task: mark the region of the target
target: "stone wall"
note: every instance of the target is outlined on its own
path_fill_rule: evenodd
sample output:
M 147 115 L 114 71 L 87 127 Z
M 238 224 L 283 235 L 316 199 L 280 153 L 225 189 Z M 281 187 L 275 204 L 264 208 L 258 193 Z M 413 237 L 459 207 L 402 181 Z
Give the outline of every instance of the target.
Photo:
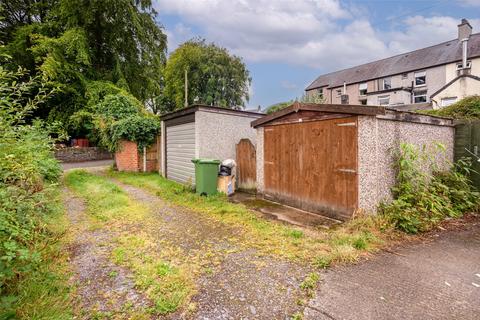
M 62 162 L 79 162 L 99 160 L 105 160 L 112 159 L 112 154 L 109 152 L 97 147 L 65 147 L 67 148 L 62 148 L 55 150 L 55 158 Z

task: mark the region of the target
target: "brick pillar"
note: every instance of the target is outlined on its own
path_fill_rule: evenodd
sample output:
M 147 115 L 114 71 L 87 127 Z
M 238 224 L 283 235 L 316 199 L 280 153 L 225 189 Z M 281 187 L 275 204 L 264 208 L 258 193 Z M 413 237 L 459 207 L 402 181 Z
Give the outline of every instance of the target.
M 116 164 L 118 171 L 123 171 L 138 172 L 141 165 L 137 147 L 137 144 L 134 142 L 124 140 L 119 143 L 119 150 L 115 154 L 115 158 Z

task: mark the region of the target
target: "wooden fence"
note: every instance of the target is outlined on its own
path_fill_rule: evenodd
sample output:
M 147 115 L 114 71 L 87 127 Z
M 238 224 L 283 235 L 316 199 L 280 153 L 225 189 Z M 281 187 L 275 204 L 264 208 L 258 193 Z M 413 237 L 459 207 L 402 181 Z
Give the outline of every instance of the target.
M 473 169 L 471 176 L 472 181 L 476 188 L 480 190 L 480 163 L 478 160 L 480 156 L 480 121 L 474 121 L 472 122 L 460 123 L 455 126 L 455 135 L 454 158 L 455 161 L 467 157 L 472 159 Z

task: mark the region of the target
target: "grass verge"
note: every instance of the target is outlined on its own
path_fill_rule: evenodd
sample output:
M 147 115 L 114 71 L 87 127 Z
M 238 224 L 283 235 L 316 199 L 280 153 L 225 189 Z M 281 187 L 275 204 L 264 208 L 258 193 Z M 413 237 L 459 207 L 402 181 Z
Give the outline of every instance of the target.
M 260 252 L 279 256 L 301 262 L 307 261 L 319 267 L 324 268 L 336 263 L 355 262 L 361 254 L 379 249 L 394 233 L 390 225 L 380 217 L 360 217 L 333 230 L 304 233 L 293 227 L 265 220 L 243 205 L 230 203 L 226 197 L 221 195 L 203 197 L 191 192 L 188 188 L 162 177 L 155 173 L 151 174 L 115 172 L 111 171 L 108 175 L 120 181 L 146 190 L 153 193 L 172 204 L 187 208 L 228 225 L 237 227 L 243 232 L 242 243 L 247 246 L 255 248 Z
M 163 243 L 162 251 L 157 249 L 157 242 L 148 230 L 159 222 L 151 214 L 147 207 L 130 199 L 126 193 L 106 178 L 94 175 L 78 169 L 67 174 L 65 178 L 66 183 L 76 194 L 85 199 L 87 206 L 87 212 L 90 219 L 89 223 L 91 227 L 104 229 L 110 231 L 113 237 L 111 258 L 113 262 L 128 268 L 134 274 L 136 285 L 153 303 L 151 312 L 157 314 L 163 314 L 175 311 L 188 300 L 194 288 L 190 270 L 187 264 L 171 260 L 169 254 L 176 249 Z
M 65 234 L 68 224 L 61 201 L 60 193 L 55 185 L 45 192 L 45 199 L 48 199 L 49 213 L 42 218 L 43 225 L 39 226 L 48 237 L 41 237 L 31 239 L 31 250 L 39 253 L 37 263 L 30 266 L 28 270 L 22 270 L 23 276 L 19 277 L 14 287 L 2 287 L 0 299 L 0 319 L 72 319 L 71 290 L 68 282 L 69 276 L 68 255 L 65 249 L 66 245 Z

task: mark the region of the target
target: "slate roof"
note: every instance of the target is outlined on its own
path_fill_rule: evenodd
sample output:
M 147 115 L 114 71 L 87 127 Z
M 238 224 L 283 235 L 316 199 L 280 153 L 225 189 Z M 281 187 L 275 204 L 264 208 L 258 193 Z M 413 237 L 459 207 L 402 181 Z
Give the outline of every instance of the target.
M 338 87 L 343 85 L 344 81 L 348 84 L 356 83 L 388 76 L 445 64 L 462 60 L 462 47 L 461 42 L 457 39 L 449 41 L 425 48 L 387 58 L 327 74 L 321 75 L 305 89 L 308 90 L 326 86 L 333 87 Z M 480 33 L 470 35 L 467 53 L 469 59 L 480 56 Z

